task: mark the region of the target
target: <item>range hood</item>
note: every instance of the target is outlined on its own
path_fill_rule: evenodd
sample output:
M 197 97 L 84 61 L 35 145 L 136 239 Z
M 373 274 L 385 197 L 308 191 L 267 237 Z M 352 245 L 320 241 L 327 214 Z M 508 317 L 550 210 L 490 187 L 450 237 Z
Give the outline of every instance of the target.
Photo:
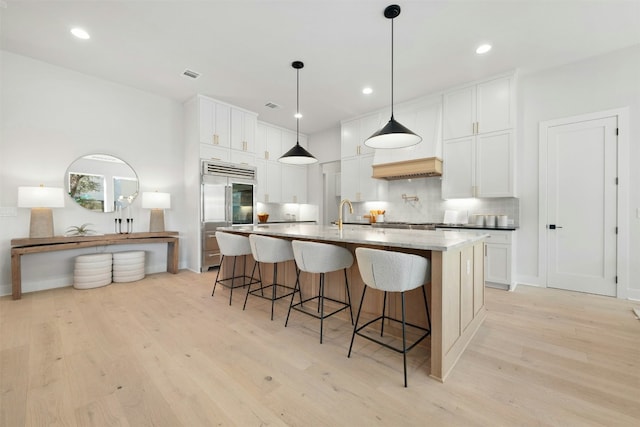
M 373 178 L 390 180 L 442 176 L 442 160 L 436 157 L 429 157 L 382 164 L 375 164 L 372 166 L 373 170 Z

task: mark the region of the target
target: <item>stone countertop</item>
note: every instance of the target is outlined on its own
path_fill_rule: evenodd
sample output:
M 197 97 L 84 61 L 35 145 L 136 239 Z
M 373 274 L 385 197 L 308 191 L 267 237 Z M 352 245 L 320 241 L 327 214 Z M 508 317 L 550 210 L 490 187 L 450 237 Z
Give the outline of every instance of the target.
M 466 224 L 437 224 L 435 228 L 453 228 L 460 229 L 481 230 L 485 230 L 489 231 L 493 230 L 514 231 L 518 229 L 518 227 L 513 225 L 507 226 L 496 226 L 492 227 L 484 225 Z
M 482 240 L 488 235 L 467 232 L 439 230 L 434 231 L 426 230 L 413 230 L 382 228 L 369 228 L 344 226 L 343 230 L 338 230 L 337 226 L 326 226 L 310 224 L 263 224 L 252 226 L 239 226 L 218 228 L 218 230 L 241 233 L 258 234 L 280 237 L 309 239 L 311 240 L 372 245 L 423 250 L 442 251 L 450 250 Z

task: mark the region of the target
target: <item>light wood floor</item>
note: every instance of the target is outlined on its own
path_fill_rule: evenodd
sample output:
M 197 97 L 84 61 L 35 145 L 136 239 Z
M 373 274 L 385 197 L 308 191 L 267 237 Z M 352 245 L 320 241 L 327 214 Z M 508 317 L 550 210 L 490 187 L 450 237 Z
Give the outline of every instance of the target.
M 235 291 L 233 306 L 228 306 L 228 290 L 219 287 L 214 298 L 210 296 L 214 272 L 200 275 L 184 271 L 177 274 L 152 274 L 142 281 L 83 291 L 66 288 L 26 294 L 18 301 L 0 297 L 0 426 L 211 426 L 215 425 L 372 426 L 518 426 L 640 426 L 640 323 L 631 313 L 632 302 L 583 294 L 519 286 L 515 292 L 487 289 L 488 317 L 444 385 L 428 377 L 428 349 L 420 346 L 409 353 L 409 388 L 402 388 L 402 356 L 361 339 L 356 341 L 351 359 L 346 358 L 352 326 L 342 317 L 326 321 L 324 345 L 318 342 L 319 321 L 295 312 L 284 329 L 285 301 L 280 301 L 274 322 L 269 321 L 269 303 L 254 297 L 242 312 L 243 291 Z

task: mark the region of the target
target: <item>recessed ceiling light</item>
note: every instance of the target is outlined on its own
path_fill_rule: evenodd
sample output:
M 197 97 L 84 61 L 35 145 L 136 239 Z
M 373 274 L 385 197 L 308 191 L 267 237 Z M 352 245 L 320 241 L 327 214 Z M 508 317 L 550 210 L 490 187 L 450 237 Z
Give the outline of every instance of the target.
M 372 93 L 373 91 L 371 87 L 366 87 L 362 89 L 362 93 L 366 95 L 368 95 Z
M 492 47 L 490 44 L 482 44 L 476 49 L 476 53 L 479 54 L 484 54 L 490 51 Z
M 298 112 L 299 113 L 296 113 L 295 112 L 294 117 L 300 119 L 298 118 L 302 118 L 302 114 Z
M 85 40 L 90 38 L 90 35 L 84 29 L 76 27 L 71 29 L 71 33 L 76 37 Z

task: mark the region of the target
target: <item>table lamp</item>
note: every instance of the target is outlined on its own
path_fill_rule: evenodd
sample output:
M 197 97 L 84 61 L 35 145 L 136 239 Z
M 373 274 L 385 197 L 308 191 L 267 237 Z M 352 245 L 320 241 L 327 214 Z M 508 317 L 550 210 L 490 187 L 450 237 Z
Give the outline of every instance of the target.
M 144 208 L 151 209 L 150 220 L 150 225 L 149 232 L 165 232 L 164 223 L 164 209 L 170 209 L 170 193 L 152 192 L 143 192 L 142 197 L 142 207 Z
M 64 196 L 63 189 L 59 188 L 39 186 L 41 187 L 18 187 L 18 207 L 27 208 L 31 208 L 29 238 L 48 238 L 54 236 L 53 219 L 51 208 L 64 207 Z

